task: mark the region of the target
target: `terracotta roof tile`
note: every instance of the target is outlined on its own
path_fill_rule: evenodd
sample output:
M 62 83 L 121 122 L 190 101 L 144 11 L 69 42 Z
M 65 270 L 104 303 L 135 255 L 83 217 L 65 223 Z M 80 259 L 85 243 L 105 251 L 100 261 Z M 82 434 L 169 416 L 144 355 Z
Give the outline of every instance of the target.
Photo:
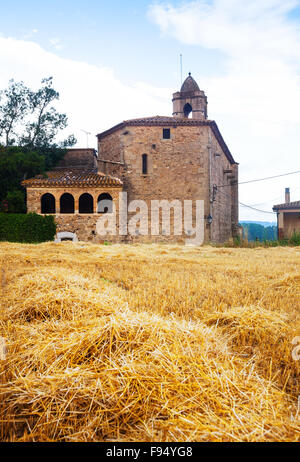
M 181 92 L 191 92 L 200 91 L 199 87 L 197 83 L 190 74 L 189 75 L 185 80 L 181 87 L 180 93 Z
M 110 176 L 92 169 L 87 170 L 72 168 L 65 168 L 63 169 L 56 169 L 46 173 L 47 177 L 45 178 L 40 175 L 23 181 L 22 185 L 26 187 L 48 187 L 63 186 L 67 187 L 82 186 L 89 187 L 106 186 L 115 187 L 122 186 L 122 181 L 115 177 Z
M 170 127 L 185 126 L 210 126 L 220 145 L 224 153 L 232 165 L 236 163 L 223 138 L 215 121 L 211 120 L 201 120 L 195 119 L 181 118 L 162 116 L 157 116 L 127 120 L 126 120 L 103 132 L 97 135 L 99 141 L 103 138 L 117 131 L 129 126 L 166 126 Z
M 300 201 L 295 201 L 293 202 L 286 203 L 275 205 L 273 206 L 273 210 L 288 209 L 299 209 L 300 207 Z

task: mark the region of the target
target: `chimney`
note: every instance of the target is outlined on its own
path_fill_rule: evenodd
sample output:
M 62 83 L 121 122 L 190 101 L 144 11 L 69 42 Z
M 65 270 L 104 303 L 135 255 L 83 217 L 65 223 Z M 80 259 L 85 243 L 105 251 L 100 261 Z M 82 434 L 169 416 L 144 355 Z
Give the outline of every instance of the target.
M 285 203 L 290 203 L 290 188 L 286 188 L 285 191 Z

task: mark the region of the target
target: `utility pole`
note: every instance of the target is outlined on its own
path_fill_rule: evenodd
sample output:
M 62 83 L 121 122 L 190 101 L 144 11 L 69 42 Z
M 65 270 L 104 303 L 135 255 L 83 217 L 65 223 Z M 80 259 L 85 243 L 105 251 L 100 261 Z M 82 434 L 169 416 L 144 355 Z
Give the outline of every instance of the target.
M 182 54 L 180 54 L 180 67 L 181 81 L 181 87 L 183 82 L 182 77 Z
M 87 138 L 87 148 L 89 148 L 89 141 L 88 138 L 90 134 L 91 136 L 91 133 L 85 130 L 81 129 L 81 131 L 85 133 Z

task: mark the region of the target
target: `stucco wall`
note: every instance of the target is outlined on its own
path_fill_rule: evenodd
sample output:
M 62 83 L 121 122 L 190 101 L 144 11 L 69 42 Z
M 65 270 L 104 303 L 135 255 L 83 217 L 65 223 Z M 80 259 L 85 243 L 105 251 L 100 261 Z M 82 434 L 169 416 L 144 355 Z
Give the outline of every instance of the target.
M 282 212 L 283 216 L 283 221 L 282 219 L 279 223 L 279 234 L 281 238 L 287 238 L 291 237 L 294 233 L 300 233 L 300 210 L 297 211 L 293 212 Z

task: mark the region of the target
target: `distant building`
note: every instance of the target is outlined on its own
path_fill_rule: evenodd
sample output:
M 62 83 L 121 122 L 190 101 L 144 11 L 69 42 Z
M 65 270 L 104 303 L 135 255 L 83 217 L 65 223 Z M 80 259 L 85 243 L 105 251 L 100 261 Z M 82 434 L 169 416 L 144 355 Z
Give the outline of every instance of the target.
M 150 209 L 151 200 L 200 200 L 204 200 L 205 242 L 223 243 L 238 234 L 238 166 L 224 141 L 215 121 L 207 120 L 207 98 L 190 74 L 178 92 L 173 95 L 173 117 L 157 116 L 127 120 L 97 135 L 98 141 L 98 157 L 93 150 L 76 149 L 69 150 L 59 167 L 48 173 L 48 178 L 37 178 L 25 180 L 23 184 L 27 189 L 27 209 L 39 213 L 54 213 L 60 233 L 72 233 L 80 240 L 101 241 L 95 230 L 101 200 L 109 197 L 118 209 L 117 195 L 121 190 L 128 193 L 128 203 L 134 200 L 144 200 Z M 130 240 L 168 240 L 178 241 L 178 236 L 167 236 L 162 229 L 158 237 L 135 235 Z M 128 240 L 128 236 L 113 236 L 112 240 Z
M 285 193 L 285 203 L 277 205 L 273 207 L 274 212 L 277 212 L 278 236 L 279 239 L 283 238 L 287 238 L 291 237 L 294 233 L 300 233 L 300 201 L 290 202 L 290 188 L 286 188 Z

